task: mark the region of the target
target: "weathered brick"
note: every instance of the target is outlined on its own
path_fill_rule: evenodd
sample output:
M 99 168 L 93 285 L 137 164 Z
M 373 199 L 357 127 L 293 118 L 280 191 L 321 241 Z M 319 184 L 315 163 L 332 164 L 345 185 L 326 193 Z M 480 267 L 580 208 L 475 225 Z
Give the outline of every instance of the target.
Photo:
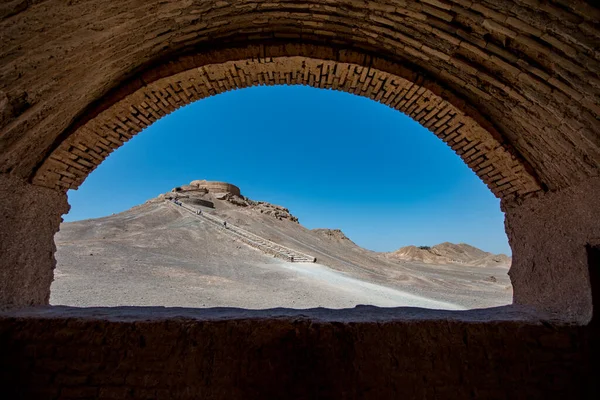
M 517 33 L 506 27 L 502 25 L 501 24 L 489 19 L 485 19 L 487 20 L 484 20 L 482 26 L 491 31 L 500 33 L 500 34 L 513 38 L 517 37 Z

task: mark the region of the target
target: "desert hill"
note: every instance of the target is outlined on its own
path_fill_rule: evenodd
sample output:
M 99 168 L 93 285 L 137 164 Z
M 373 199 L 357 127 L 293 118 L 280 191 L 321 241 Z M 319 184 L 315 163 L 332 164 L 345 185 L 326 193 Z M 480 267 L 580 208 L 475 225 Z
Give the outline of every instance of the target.
M 453 309 L 496 306 L 510 303 L 512 293 L 507 274 L 507 264 L 482 262 L 488 255 L 484 252 L 465 248 L 461 245 L 440 244 L 428 259 L 393 253 L 378 253 L 359 247 L 341 231 L 334 229 L 306 229 L 285 207 L 246 198 L 235 185 L 217 182 L 195 181 L 121 213 L 105 217 L 62 224 L 55 239 L 57 246 L 57 265 L 50 303 L 81 306 L 106 305 L 154 305 L 200 307 L 229 306 L 248 308 L 268 308 L 280 306 L 298 308 L 318 307 L 343 308 L 364 304 L 383 306 L 411 306 Z M 234 232 L 234 228 L 260 237 L 284 247 L 316 258 L 318 263 L 293 263 L 284 261 L 251 246 Z M 448 262 L 464 253 L 469 255 L 469 262 L 462 264 Z M 227 227 L 214 224 L 214 220 L 227 222 Z
M 406 261 L 417 261 L 430 264 L 461 264 L 473 266 L 509 266 L 511 262 L 511 258 L 503 254 L 493 254 L 464 243 L 456 244 L 445 242 L 431 247 L 425 246 L 407 246 L 386 254 L 388 258 Z

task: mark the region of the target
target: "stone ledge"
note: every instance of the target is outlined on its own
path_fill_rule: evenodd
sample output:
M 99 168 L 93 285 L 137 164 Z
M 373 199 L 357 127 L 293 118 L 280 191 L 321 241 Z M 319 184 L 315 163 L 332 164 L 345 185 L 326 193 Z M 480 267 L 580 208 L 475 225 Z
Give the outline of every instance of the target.
M 382 308 L 374 306 L 359 305 L 354 308 L 344 309 L 330 309 L 324 308 L 300 309 L 277 308 L 261 310 L 252 310 L 229 307 L 201 308 L 166 307 L 82 307 L 58 306 L 36 307 L 0 312 L 0 321 L 4 319 L 61 319 L 98 320 L 116 322 L 139 322 L 180 320 L 199 321 L 250 320 L 285 319 L 296 320 L 300 319 L 325 322 L 364 323 L 438 321 L 449 321 L 479 323 L 520 322 L 535 325 L 540 325 L 550 322 L 560 325 L 572 325 L 567 321 L 562 321 L 551 315 L 538 312 L 529 307 L 516 305 L 462 311 L 438 310 L 409 307 Z

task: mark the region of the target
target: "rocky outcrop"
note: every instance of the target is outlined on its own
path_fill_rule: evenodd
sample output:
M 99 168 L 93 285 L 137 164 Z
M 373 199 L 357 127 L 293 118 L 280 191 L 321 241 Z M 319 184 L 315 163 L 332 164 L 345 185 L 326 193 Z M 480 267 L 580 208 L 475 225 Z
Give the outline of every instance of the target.
M 310 230 L 319 235 L 329 240 L 341 242 L 348 242 L 354 244 L 340 229 L 331 229 L 318 228 Z
M 464 243 L 456 244 L 445 242 L 431 247 L 427 246 L 407 246 L 390 253 L 386 253 L 386 257 L 393 259 L 405 261 L 415 261 L 434 264 L 463 264 L 473 266 L 510 266 L 511 262 L 511 258 L 503 254 L 493 254 Z
M 298 218 L 292 215 L 288 209 L 281 206 L 276 205 L 266 202 L 261 201 L 259 202 L 254 202 L 251 207 L 262 214 L 269 215 L 274 217 L 280 220 L 286 219 L 292 222 L 299 223 Z

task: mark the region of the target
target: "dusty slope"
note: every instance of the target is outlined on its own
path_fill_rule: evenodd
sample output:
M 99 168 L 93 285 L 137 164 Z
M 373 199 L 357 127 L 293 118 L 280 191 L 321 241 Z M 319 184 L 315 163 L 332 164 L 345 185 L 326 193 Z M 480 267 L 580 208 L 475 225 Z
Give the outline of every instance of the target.
M 389 286 L 434 299 L 452 302 L 469 307 L 483 307 L 510 303 L 512 292 L 507 274 L 509 266 L 483 267 L 451 264 L 441 265 L 389 259 L 383 254 L 374 252 L 361 248 L 351 241 L 309 230 L 298 224 L 285 220 L 279 220 L 243 209 L 235 208 L 216 212 L 219 216 L 228 220 L 266 238 L 317 257 L 319 263 L 363 280 Z
M 377 253 L 362 249 L 338 231 L 308 230 L 290 218 L 282 218 L 268 206 L 243 207 L 207 194 L 206 198 L 214 202 L 216 209 L 202 208 L 241 227 L 281 244 L 316 256 L 320 265 L 286 263 L 251 248 L 195 216 L 156 200 L 109 217 L 63 224 L 56 237 L 58 265 L 50 303 L 72 305 L 155 305 L 199 307 L 206 306 L 233 306 L 249 308 L 291 307 L 302 308 L 322 306 L 336 308 L 352 307 L 358 304 L 371 304 L 383 306 L 418 306 L 434 308 L 487 307 L 510 303 L 511 293 L 506 267 L 487 268 L 449 265 L 441 266 L 391 260 Z

